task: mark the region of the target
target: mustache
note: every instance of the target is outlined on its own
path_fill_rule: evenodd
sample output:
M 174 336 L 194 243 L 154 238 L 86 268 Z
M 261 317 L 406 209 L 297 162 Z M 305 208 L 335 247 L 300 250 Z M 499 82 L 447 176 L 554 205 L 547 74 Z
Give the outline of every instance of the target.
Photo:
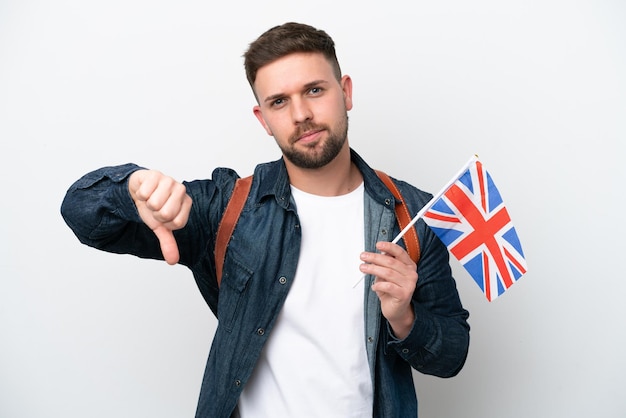
M 290 137 L 290 142 L 293 143 L 295 142 L 307 132 L 314 131 L 328 130 L 327 126 L 322 124 L 318 124 L 311 122 L 305 122 L 300 124 L 293 133 Z

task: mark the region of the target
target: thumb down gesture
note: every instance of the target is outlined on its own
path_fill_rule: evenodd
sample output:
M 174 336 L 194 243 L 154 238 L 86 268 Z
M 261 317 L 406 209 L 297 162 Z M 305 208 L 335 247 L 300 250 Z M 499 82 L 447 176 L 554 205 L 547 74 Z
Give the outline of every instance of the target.
M 168 264 L 172 265 L 177 263 L 180 257 L 178 247 L 173 232 L 184 227 L 187 223 L 192 203 L 192 199 L 187 193 L 184 185 L 156 170 L 139 170 L 130 175 L 128 186 L 130 194 L 143 221 L 154 233 L 159 241 L 163 257 Z

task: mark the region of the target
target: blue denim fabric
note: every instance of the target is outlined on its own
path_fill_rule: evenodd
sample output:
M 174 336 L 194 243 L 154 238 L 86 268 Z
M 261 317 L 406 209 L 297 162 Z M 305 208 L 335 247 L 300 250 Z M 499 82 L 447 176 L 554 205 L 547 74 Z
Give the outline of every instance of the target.
M 216 230 L 238 175 L 231 169 L 219 168 L 214 171 L 211 180 L 198 180 L 184 183 L 193 202 L 188 224 L 175 233 L 181 256 L 180 262 L 191 270 L 202 295 L 219 320 L 203 378 L 196 417 L 231 417 L 235 411 L 238 399 L 272 330 L 296 272 L 301 236 L 297 213 L 291 196 L 287 172 L 282 160 L 256 166 L 251 191 L 227 251 L 221 288 L 217 288 L 213 253 Z M 469 343 L 468 312 L 462 307 L 450 269 L 447 249 L 421 220 L 416 225 L 421 247 L 417 287 L 413 299 L 416 320 L 410 333 L 403 341 L 395 338 L 381 312 L 378 297 L 369 289 L 375 278 L 367 276 L 364 293 L 365 313 L 365 340 L 374 389 L 374 417 L 417 417 L 417 404 L 411 367 L 423 373 L 443 377 L 454 376 L 460 371 L 466 359 Z M 82 177 L 69 189 L 61 208 L 62 216 L 82 243 L 105 251 L 132 254 L 144 258 L 162 259 L 159 244 L 153 233 L 141 222 L 128 191 L 127 177 L 140 167 L 133 164 L 99 169 Z M 374 251 L 376 241 L 391 241 L 399 231 L 395 218 L 394 198 L 372 169 L 352 150 L 352 159 L 363 174 L 365 186 L 365 250 Z M 430 195 L 404 182 L 395 180 L 411 211 L 415 214 L 430 199 Z

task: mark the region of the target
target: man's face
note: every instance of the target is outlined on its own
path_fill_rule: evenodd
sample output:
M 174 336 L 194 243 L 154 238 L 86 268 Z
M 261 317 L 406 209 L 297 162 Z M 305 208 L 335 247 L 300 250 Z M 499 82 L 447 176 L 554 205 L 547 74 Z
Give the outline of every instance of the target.
M 269 135 L 274 137 L 286 160 L 301 168 L 320 168 L 332 161 L 346 143 L 348 126 L 347 111 L 352 108 L 352 90 L 351 79 L 345 75 L 340 82 L 336 80 L 331 64 L 319 53 L 297 53 L 286 56 L 259 69 L 254 86 L 260 104 L 252 110 Z

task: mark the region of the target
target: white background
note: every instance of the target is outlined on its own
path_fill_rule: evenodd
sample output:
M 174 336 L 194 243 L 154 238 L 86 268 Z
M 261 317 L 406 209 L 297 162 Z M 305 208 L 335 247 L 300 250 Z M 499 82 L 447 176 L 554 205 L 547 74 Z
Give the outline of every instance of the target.
M 452 263 L 463 302 L 471 313 L 471 350 L 464 370 L 452 380 L 415 375 L 422 418 L 621 417 L 626 413 L 626 359 L 623 193 L 626 122 L 626 7 L 623 1 L 386 1 L 242 2 L 115 0 L 104 2 L 72 0 L 0 0 L 0 418 L 192 417 L 215 323 L 186 268 L 105 253 L 81 246 L 63 222 L 58 210 L 66 189 L 79 176 L 100 166 L 132 162 L 161 170 L 181 180 L 208 177 L 215 166 L 229 166 L 249 175 L 256 163 L 279 158 L 277 147 L 252 115 L 253 98 L 244 76 L 241 56 L 250 41 L 269 27 L 295 19 L 325 29 L 335 39 L 342 68 L 354 81 L 354 108 L 351 112 L 350 143 L 372 166 L 436 193 L 473 153 L 478 153 L 502 192 L 526 252 L 530 272 L 495 302 L 489 303 L 455 259 Z

